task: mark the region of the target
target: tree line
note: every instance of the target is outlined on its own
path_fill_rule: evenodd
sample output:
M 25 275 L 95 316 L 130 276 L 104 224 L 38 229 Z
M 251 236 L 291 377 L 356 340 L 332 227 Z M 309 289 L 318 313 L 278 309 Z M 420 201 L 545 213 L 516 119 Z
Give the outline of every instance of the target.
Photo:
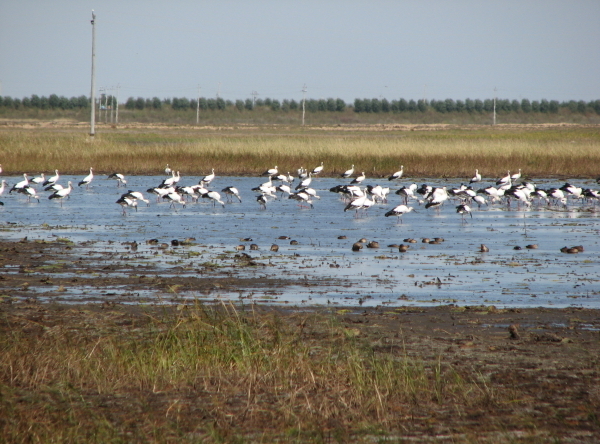
M 124 104 L 126 110 L 142 110 L 146 109 L 157 110 L 167 109 L 180 110 L 199 109 L 205 111 L 236 109 L 240 111 L 267 110 L 284 112 L 305 109 L 309 112 L 343 112 L 348 108 L 357 113 L 425 113 L 429 112 L 446 113 L 491 113 L 495 108 L 498 113 L 558 113 L 562 109 L 567 109 L 571 112 L 583 114 L 593 112 L 600 114 L 600 100 L 588 101 L 572 101 L 540 100 L 476 99 L 455 100 L 451 99 L 439 100 L 413 100 L 399 99 L 390 101 L 384 98 L 356 98 L 352 104 L 347 104 L 343 99 L 337 98 L 296 100 L 292 99 L 281 100 L 268 98 L 260 98 L 230 101 L 219 97 L 193 99 L 178 97 L 162 99 L 158 98 L 129 97 Z M 90 108 L 90 97 L 83 96 L 67 98 L 53 94 L 47 97 L 34 95 L 20 99 L 7 96 L 0 96 L 0 108 L 11 109 L 55 109 L 68 110 Z M 98 99 L 98 106 L 104 108 L 114 106 L 117 100 L 114 96 L 102 94 Z

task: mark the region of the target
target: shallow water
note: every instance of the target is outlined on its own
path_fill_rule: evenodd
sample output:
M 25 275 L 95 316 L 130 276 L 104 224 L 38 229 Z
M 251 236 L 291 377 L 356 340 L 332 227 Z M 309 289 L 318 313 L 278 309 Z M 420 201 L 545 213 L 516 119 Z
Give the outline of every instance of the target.
M 275 291 L 255 292 L 249 296 L 256 300 L 290 304 L 391 305 L 425 305 L 455 303 L 460 305 L 493 304 L 499 307 L 577 307 L 600 308 L 599 206 L 592 203 L 570 202 L 568 208 L 536 206 L 526 209 L 497 204 L 479 209 L 473 204 L 473 217 L 462 218 L 454 209 L 458 202 L 448 202 L 439 210 L 427 210 L 415 201 L 408 203 L 418 211 L 404 215 L 400 224 L 396 217 L 384 217 L 385 212 L 402 202 L 394 191 L 413 182 L 452 187 L 459 186 L 460 180 L 408 179 L 396 184 L 383 179 L 364 181 L 373 185 L 392 186 L 388 204 L 378 204 L 356 218 L 354 211 L 343 212 L 346 203 L 328 189 L 349 181 L 316 177 L 311 184 L 322 198 L 314 200 L 314 208 L 301 208 L 296 201 L 285 198 L 268 202 L 266 210 L 261 210 L 251 189 L 264 182 L 265 178 L 217 177 L 209 188 L 219 191 L 228 185 L 240 189 L 243 202 L 226 203 L 225 207 L 202 201 L 172 208 L 168 202 L 158 202 L 145 190 L 160 183 L 161 177 L 131 176 L 127 188 L 118 188 L 115 181 L 96 176 L 89 190 L 77 187 L 63 204 L 46 198 L 51 193 L 39 191 L 40 200 L 29 203 L 23 195 L 6 193 L 1 197 L 0 218 L 3 238 L 53 239 L 60 237 L 79 242 L 93 241 L 88 248 L 101 259 L 105 251 L 125 251 L 121 244 L 135 240 L 140 244 L 137 253 L 128 257 L 129 263 L 154 264 L 170 274 L 176 264 L 186 264 L 189 270 L 245 243 L 247 254 L 273 266 L 243 271 L 242 275 L 284 278 L 299 283 Z M 195 245 L 175 250 L 172 256 L 154 255 L 144 241 L 155 238 L 163 242 L 194 237 Z M 150 201 L 149 207 L 141 201 L 137 212 L 128 208 L 126 216 L 115 202 L 128 189 L 143 192 Z M 361 238 L 379 242 L 381 248 L 351 252 L 351 245 Z M 418 240 L 406 254 L 386 245 L 403 243 L 404 237 Z M 560 253 L 561 246 L 584 245 L 585 251 L 579 254 Z M 444 242 L 435 245 L 420 242 L 424 238 L 442 237 Z M 570 181 L 576 185 L 589 188 L 598 187 L 593 181 Z M 102 292 L 90 289 L 99 299 L 120 289 L 106 289 Z M 539 187 L 561 186 L 564 182 L 537 181 Z M 179 184 L 190 185 L 198 183 L 198 177 L 184 177 Z M 239 298 L 240 294 L 216 293 L 210 297 Z M 70 179 L 76 184 L 82 176 L 60 178 L 63 185 Z M 259 244 L 259 251 L 248 251 L 249 243 Z M 489 246 L 489 253 L 478 252 L 481 243 Z M 273 243 L 281 247 L 276 254 L 268 250 Z M 539 244 L 538 250 L 525 249 L 526 244 Z M 7 178 L 11 185 L 21 178 Z M 148 296 L 133 294 L 131 300 Z M 290 245 L 291 240 L 297 240 L 299 245 Z M 193 298 L 206 295 L 186 294 Z M 332 278 L 322 282 L 316 278 Z

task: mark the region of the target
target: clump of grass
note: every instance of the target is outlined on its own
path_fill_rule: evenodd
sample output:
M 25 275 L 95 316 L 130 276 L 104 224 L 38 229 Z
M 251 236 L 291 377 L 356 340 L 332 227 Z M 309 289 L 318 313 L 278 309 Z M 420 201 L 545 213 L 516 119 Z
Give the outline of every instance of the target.
M 284 322 L 274 313 L 260 315 L 252 311 L 241 311 L 232 305 L 208 307 L 197 304 L 192 307 L 148 311 L 141 316 L 96 311 L 66 310 L 65 317 L 72 320 L 67 324 L 48 326 L 33 319 L 0 338 L 0 418 L 3 439 L 8 442 L 23 441 L 51 442 L 167 441 L 194 442 L 205 439 L 227 442 L 240 437 L 258 436 L 269 442 L 291 435 L 303 441 L 320 442 L 325 434 L 337 433 L 346 438 L 399 431 L 398 417 L 422 416 L 432 405 L 451 405 L 460 410 L 478 402 L 491 402 L 490 391 L 482 393 L 480 380 L 460 375 L 440 360 L 432 364 L 409 357 L 398 344 L 389 348 L 376 347 L 358 334 L 349 334 L 336 318 L 317 314 L 299 315 L 294 322 Z

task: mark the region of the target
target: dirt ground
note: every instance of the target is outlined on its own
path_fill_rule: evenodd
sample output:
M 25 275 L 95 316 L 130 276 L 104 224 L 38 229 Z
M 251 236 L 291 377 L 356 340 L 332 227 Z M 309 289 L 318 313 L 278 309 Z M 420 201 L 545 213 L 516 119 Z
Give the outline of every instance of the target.
M 441 408 L 437 411 L 414 411 L 411 421 L 406 425 L 405 438 L 412 441 L 457 442 L 501 442 L 504 435 L 512 442 L 600 442 L 600 310 L 574 308 L 558 309 L 537 308 L 504 310 L 484 306 L 460 307 L 450 305 L 426 308 L 404 307 L 380 307 L 345 310 L 341 307 L 316 307 L 309 310 L 332 313 L 344 327 L 368 340 L 375 351 L 407 354 L 424 362 L 435 362 L 440 360 L 454 367 L 458 373 L 478 373 L 485 376 L 494 386 L 520 393 L 518 404 L 497 406 L 493 411 L 482 408 L 461 414 Z M 21 328 L 35 334 L 35 325 L 48 327 L 75 321 L 67 313 L 77 310 L 78 306 L 37 302 L 33 290 L 38 286 L 54 286 L 69 285 L 71 291 L 79 285 L 76 279 L 67 281 L 52 276 L 52 268 L 40 269 L 58 259 L 80 261 L 82 247 L 59 242 L 49 243 L 24 241 L 18 242 L 0 241 L 0 317 L 11 322 L 0 322 L 0 335 L 7 334 L 7 328 Z M 277 287 L 286 283 L 278 280 L 268 281 L 215 276 L 197 278 L 188 285 L 210 288 L 219 285 L 231 288 L 248 288 L 256 285 Z M 108 307 L 131 317 L 144 316 L 134 304 L 124 304 L 114 297 L 105 304 L 84 304 L 87 317 Z M 170 281 L 148 271 L 146 278 L 121 277 L 128 288 L 153 288 L 170 285 Z M 88 262 L 85 282 L 99 288 L 108 283 L 102 273 L 103 264 Z M 276 311 L 284 322 L 298 322 L 296 311 L 286 308 L 262 305 L 258 309 L 265 313 Z M 524 414 L 533 422 L 526 429 L 517 419 Z M 478 436 L 465 439 L 465 430 L 473 430 Z M 398 350 L 398 335 L 403 339 L 402 350 Z

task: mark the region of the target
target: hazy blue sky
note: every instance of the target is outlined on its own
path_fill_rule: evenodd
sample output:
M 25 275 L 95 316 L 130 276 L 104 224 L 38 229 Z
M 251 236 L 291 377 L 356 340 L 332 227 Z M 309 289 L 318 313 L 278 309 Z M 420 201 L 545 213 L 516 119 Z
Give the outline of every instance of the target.
M 307 84 L 307 98 L 341 98 L 350 103 L 356 98 L 419 99 L 486 99 L 495 96 L 508 99 L 589 100 L 600 99 L 600 1 L 596 0 L 368 0 L 245 0 L 171 0 L 1 0 L 0 5 L 0 95 L 15 97 L 61 95 L 69 97 L 90 94 L 92 27 L 90 23 L 92 8 L 96 13 L 97 88 L 120 86 L 119 100 L 129 97 L 196 97 L 200 85 L 202 97 L 215 97 L 218 91 L 223 99 L 248 99 L 255 90 L 261 98 L 302 99 L 302 84 Z

